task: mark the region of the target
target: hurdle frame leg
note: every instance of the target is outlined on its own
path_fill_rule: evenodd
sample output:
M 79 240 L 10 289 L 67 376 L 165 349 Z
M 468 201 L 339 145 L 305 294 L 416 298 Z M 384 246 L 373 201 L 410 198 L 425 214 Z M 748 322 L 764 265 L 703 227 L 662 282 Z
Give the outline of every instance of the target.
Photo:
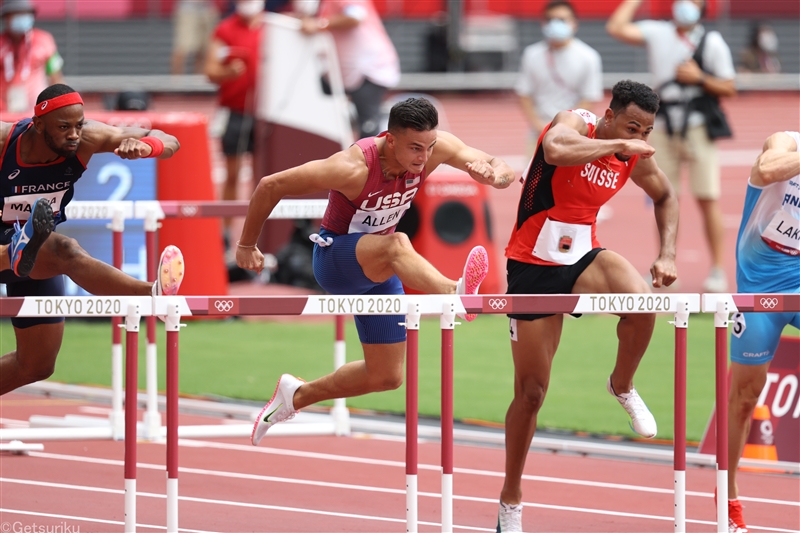
M 111 426 L 113 440 L 120 440 L 124 438 L 125 420 L 123 406 L 123 354 L 121 332 L 123 322 L 121 317 L 111 317 L 112 335 L 111 368 L 112 406 L 109 415 L 109 422 Z M 123 256 L 124 214 L 121 209 L 115 209 L 111 221 L 106 227 L 112 231 L 112 261 L 114 267 L 121 270 L 123 265 Z
M 334 426 L 334 434 L 338 436 L 350 435 L 350 425 L 349 412 L 346 406 L 346 400 L 343 398 L 338 398 L 333 401 L 334 404 L 330 412 Z M 345 315 L 336 315 L 335 320 L 334 362 L 334 372 L 346 364 L 345 320 Z
M 135 303 L 129 303 L 128 312 L 125 318 L 126 337 L 125 422 L 124 494 L 124 529 L 126 533 L 136 532 L 136 511 L 137 439 L 138 351 L 138 336 L 140 324 L 141 312 L 140 306 Z
M 686 533 L 686 393 L 687 363 L 687 332 L 689 316 L 689 302 L 682 299 L 677 302 L 677 307 L 674 316 L 675 339 L 674 414 L 674 533 Z
M 167 455 L 166 459 L 167 477 L 167 533 L 178 533 L 178 491 L 179 449 L 178 445 L 179 407 L 179 332 L 181 327 L 180 320 L 180 312 L 177 305 L 169 304 L 165 323 L 166 335 L 166 394 L 167 410 L 166 414 L 167 432 Z
M 144 437 L 152 441 L 160 439 L 162 419 L 158 407 L 158 383 L 156 329 L 157 322 L 155 316 L 147 316 L 145 320 L 147 332 L 146 359 L 146 410 L 144 416 Z M 146 250 L 146 275 L 148 281 L 155 282 L 158 274 L 156 264 L 158 256 L 156 252 L 156 234 L 159 224 L 155 210 L 151 209 L 146 212 L 144 223 Z
M 441 528 L 442 532 L 453 532 L 453 429 L 454 424 L 453 401 L 453 354 L 455 319 L 455 303 L 443 303 L 442 315 L 440 316 L 441 340 L 441 455 L 442 473 Z
M 420 321 L 421 316 L 419 303 L 411 301 L 408 305 L 406 320 L 403 324 L 407 329 L 406 354 L 406 493 L 406 533 L 416 533 L 418 529 L 418 345 Z
M 717 494 L 717 533 L 727 533 L 728 529 L 728 395 L 727 377 L 728 345 L 727 340 L 730 308 L 728 299 L 718 299 L 714 316 L 715 328 L 715 363 L 716 385 L 716 456 L 717 470 L 716 474 Z

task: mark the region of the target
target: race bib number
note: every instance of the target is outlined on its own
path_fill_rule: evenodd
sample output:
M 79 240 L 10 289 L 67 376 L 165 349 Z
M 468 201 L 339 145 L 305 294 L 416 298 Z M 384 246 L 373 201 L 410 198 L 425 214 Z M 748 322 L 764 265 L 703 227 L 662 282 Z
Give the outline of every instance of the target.
M 775 214 L 767 227 L 762 233 L 762 237 L 767 244 L 774 249 L 783 253 L 794 256 L 800 255 L 800 220 L 795 219 L 791 214 L 781 209 Z
M 543 225 L 533 250 L 533 255 L 540 259 L 564 265 L 572 265 L 592 249 L 591 225 L 570 224 L 556 221 L 548 218 Z
M 32 206 L 37 198 L 44 198 L 50 202 L 54 215 L 60 212 L 62 202 L 66 189 L 61 191 L 44 193 L 24 194 L 12 196 L 5 198 L 4 207 L 2 211 L 2 221 L 9 224 L 13 223 L 19 220 L 20 222 L 27 221 L 30 216 Z
M 735 313 L 732 318 L 733 327 L 732 330 L 733 335 L 737 337 L 737 338 L 741 338 L 746 329 L 746 324 L 745 317 L 743 313 Z
M 399 221 L 405 212 L 410 209 L 410 202 L 393 208 L 370 211 L 359 210 L 354 214 L 349 227 L 348 233 L 364 233 L 371 234 L 380 233 L 398 224 Z

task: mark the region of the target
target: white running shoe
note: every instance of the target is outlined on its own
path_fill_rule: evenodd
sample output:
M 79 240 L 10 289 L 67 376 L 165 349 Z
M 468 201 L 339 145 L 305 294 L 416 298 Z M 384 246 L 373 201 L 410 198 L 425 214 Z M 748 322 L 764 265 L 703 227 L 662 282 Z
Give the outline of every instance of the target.
M 615 392 L 611 383 L 611 378 L 609 377 L 607 383 L 607 389 L 609 393 L 615 397 L 631 417 L 631 424 L 634 431 L 645 438 L 654 438 L 657 432 L 657 426 L 656 421 L 634 387 L 628 393 L 618 394 Z
M 268 429 L 277 423 L 292 419 L 299 411 L 295 410 L 293 404 L 293 397 L 298 388 L 306 382 L 289 374 L 283 374 L 279 380 L 272 398 L 260 412 L 255 422 L 251 436 L 251 441 L 253 445 L 258 445 L 261 440 L 265 435 Z
M 704 291 L 711 293 L 725 293 L 728 289 L 728 284 L 726 275 L 723 269 L 718 267 L 712 267 L 707 278 L 704 282 L 703 287 Z
M 523 531 L 522 526 L 522 514 L 523 504 L 513 505 L 506 504 L 501 501 L 500 503 L 496 533 L 503 533 L 514 532 L 519 533 Z
M 463 294 L 468 295 L 477 294 L 480 285 L 487 275 L 489 268 L 489 261 L 488 254 L 484 247 L 480 246 L 476 246 L 469 253 L 463 272 L 462 277 L 457 281 L 456 294 Z M 468 322 L 475 320 L 476 314 L 469 313 L 462 315 L 457 315 Z

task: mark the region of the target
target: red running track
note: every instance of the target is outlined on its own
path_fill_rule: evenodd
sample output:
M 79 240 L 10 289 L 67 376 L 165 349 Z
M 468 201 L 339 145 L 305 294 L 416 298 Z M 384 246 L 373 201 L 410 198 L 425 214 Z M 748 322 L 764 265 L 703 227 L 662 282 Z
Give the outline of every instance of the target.
M 305 531 L 405 531 L 404 441 L 394 437 L 358 435 L 351 437 L 268 437 L 263 446 L 253 448 L 246 439 L 182 440 L 180 448 L 180 524 L 183 531 Z M 527 531 L 612 532 L 673 531 L 672 465 L 557 454 L 531 453 L 526 467 L 524 524 Z M 27 525 L 62 527 L 50 531 L 123 531 L 123 442 L 104 441 L 46 442 L 45 451 L 24 456 L 0 455 L 0 529 L 6 533 Z M 456 531 L 494 531 L 504 456 L 502 448 L 455 445 L 454 522 Z M 742 472 L 740 478 L 745 512 L 752 531 L 800 531 L 800 483 L 797 476 Z M 142 531 L 166 529 L 165 445 L 141 441 L 138 450 L 138 480 L 137 521 Z M 440 504 L 439 443 L 420 442 L 419 509 L 420 531 L 439 531 Z M 715 473 L 710 468 L 689 468 L 687 475 L 687 530 L 707 533 L 715 530 L 713 492 Z M 87 412 L 86 403 L 12 393 L 0 399 L 0 423 L 12 426 L 36 413 L 57 416 Z M 182 423 L 209 423 L 209 419 L 183 414 Z M 88 411 L 101 414 L 105 406 L 89 406 Z

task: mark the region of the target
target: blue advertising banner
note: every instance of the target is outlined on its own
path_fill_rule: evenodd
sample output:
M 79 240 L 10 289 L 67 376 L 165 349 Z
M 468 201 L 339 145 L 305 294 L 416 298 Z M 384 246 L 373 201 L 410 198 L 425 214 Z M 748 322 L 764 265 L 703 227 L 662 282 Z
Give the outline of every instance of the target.
M 74 201 L 121 201 L 152 200 L 156 199 L 156 163 L 155 159 L 124 160 L 111 153 L 102 153 L 93 156 L 86 171 L 75 186 Z M 83 248 L 93 257 L 110 264 L 113 264 L 112 245 L 112 233 L 106 226 L 111 222 L 107 220 L 68 220 L 57 228 L 58 232 L 76 239 Z M 146 265 L 145 240 L 142 220 L 126 220 L 123 241 L 123 271 L 138 279 L 146 280 Z M 85 291 L 66 278 L 66 295 L 87 295 Z

